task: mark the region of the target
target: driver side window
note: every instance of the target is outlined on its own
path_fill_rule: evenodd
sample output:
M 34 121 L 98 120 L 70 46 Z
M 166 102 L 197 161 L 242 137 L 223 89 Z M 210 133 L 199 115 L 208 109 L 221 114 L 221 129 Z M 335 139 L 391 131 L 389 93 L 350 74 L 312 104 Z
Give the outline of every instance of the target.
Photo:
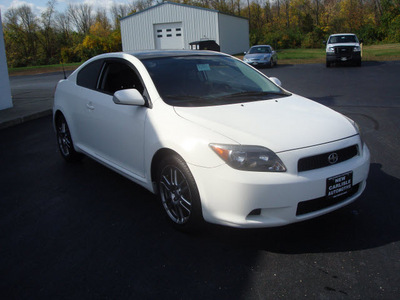
M 108 94 L 114 94 L 116 91 L 124 89 L 137 89 L 143 95 L 144 88 L 138 76 L 134 70 L 128 65 L 122 62 L 118 61 L 106 61 L 103 70 L 99 86 L 99 90 Z

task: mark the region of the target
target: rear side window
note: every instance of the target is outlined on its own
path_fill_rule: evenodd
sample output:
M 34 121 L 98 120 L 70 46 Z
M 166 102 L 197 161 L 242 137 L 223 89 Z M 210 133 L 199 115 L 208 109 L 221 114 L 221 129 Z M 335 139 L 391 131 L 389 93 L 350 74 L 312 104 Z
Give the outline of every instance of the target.
M 97 60 L 89 64 L 80 70 L 77 76 L 77 85 L 91 89 L 95 90 L 97 88 L 97 84 L 98 78 L 103 62 L 103 60 Z

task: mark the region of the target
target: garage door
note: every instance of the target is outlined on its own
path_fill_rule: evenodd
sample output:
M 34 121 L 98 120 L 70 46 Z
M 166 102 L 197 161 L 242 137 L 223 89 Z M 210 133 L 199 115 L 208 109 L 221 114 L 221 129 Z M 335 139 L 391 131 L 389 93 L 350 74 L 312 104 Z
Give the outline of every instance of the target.
M 174 23 L 154 24 L 154 28 L 155 42 L 156 49 L 184 49 L 183 39 L 182 24 L 181 22 L 179 23 Z

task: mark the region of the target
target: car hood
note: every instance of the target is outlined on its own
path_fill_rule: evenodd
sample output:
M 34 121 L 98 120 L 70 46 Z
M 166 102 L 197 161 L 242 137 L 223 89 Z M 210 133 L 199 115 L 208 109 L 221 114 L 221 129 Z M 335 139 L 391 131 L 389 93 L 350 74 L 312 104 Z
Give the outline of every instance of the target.
M 246 54 L 244 57 L 244 58 L 249 59 L 262 59 L 266 56 L 270 56 L 272 54 L 268 53 L 257 53 L 253 54 Z
M 356 131 L 352 124 L 342 115 L 326 107 L 315 102 L 296 95 L 290 97 L 244 103 L 203 107 L 175 107 L 176 113 L 183 118 L 229 138 L 239 144 L 264 146 L 276 152 L 286 151 L 330 142 L 355 135 Z M 214 144 L 220 141 L 209 141 Z
M 357 47 L 359 46 L 359 43 L 336 43 L 334 44 L 329 44 L 326 46 L 331 47 L 342 47 L 346 46 Z

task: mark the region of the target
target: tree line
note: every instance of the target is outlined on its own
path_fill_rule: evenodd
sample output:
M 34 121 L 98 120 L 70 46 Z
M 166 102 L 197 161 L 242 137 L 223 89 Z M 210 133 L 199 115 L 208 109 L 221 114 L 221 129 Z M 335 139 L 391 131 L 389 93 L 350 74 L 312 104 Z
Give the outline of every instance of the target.
M 279 49 L 300 47 L 309 48 L 321 47 L 324 39 L 331 33 L 344 32 L 353 32 L 363 39 L 365 43 L 391 42 L 400 42 L 400 0 L 171 0 L 174 2 L 218 10 L 224 13 L 249 18 L 250 44 L 270 44 Z M 137 0 L 127 4 L 114 4 L 109 11 L 102 9 L 95 10 L 92 5 L 84 3 L 78 4 L 69 4 L 64 13 L 56 10 L 57 0 L 49 0 L 45 9 L 40 15 L 36 15 L 28 4 L 9 9 L 4 13 L 3 27 L 7 59 L 9 67 L 65 63 L 83 61 L 95 55 L 106 52 L 122 51 L 119 19 L 128 15 L 142 10 L 158 3 L 154 0 Z

